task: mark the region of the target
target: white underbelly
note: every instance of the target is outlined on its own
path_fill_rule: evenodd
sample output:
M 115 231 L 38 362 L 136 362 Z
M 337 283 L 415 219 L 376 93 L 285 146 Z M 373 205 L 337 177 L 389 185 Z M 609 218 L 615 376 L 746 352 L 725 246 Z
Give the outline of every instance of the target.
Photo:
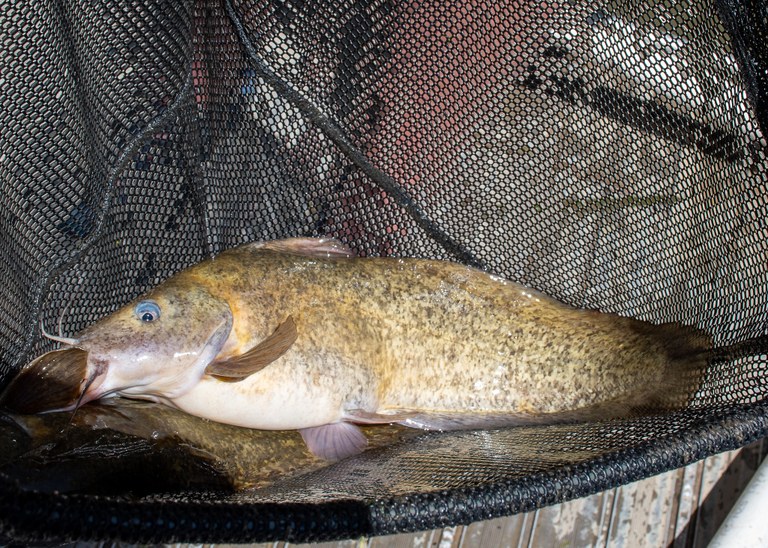
M 181 396 L 171 400 L 172 404 L 187 413 L 219 422 L 251 428 L 269 430 L 283 430 L 307 428 L 337 422 L 343 417 L 344 401 L 336 394 L 321 390 L 313 390 L 307 386 L 295 385 L 289 390 L 263 390 L 257 383 L 258 374 L 238 382 L 226 382 L 205 376 L 193 389 Z

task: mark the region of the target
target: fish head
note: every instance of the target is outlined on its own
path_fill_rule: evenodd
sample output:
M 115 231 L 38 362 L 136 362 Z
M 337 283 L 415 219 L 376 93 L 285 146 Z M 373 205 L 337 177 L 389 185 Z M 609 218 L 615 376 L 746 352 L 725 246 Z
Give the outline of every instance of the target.
M 73 409 L 86 402 L 113 395 L 120 395 L 157 401 L 173 399 L 190 390 L 202 378 L 206 367 L 222 349 L 232 330 L 233 314 L 227 302 L 214 296 L 205 288 L 190 284 L 165 284 L 88 327 L 73 338 L 71 346 L 42 355 L 25 366 L 7 388 L 0 399 L 2 406 L 26 413 Z
M 77 339 L 77 346 L 88 353 L 88 370 L 93 379 L 83 398 L 93 399 L 116 393 L 128 396 L 154 396 L 171 399 L 188 391 L 200 380 L 207 366 L 221 350 L 230 334 L 233 322 L 232 312 L 227 302 L 214 296 L 201 286 L 172 285 L 164 286 L 133 302 L 83 331 Z

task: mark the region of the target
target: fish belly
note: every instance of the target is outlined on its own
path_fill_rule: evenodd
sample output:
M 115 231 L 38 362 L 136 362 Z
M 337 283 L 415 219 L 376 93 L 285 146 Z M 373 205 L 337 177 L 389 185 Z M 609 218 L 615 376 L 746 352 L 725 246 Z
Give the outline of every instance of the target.
M 209 377 L 203 379 L 189 392 L 171 401 L 172 405 L 190 414 L 218 422 L 251 428 L 267 430 L 283 430 L 298 429 L 336 422 L 341 418 L 340 404 L 330 394 L 308 393 L 296 386 L 292 392 L 265 391 L 256 385 L 253 379 L 246 379 L 237 383 L 226 382 Z
M 351 364 L 338 355 L 328 355 L 320 350 L 308 350 L 298 344 L 278 360 L 263 370 L 242 380 L 231 382 L 206 376 L 189 392 L 171 401 L 173 405 L 191 414 L 229 424 L 265 430 L 302 429 L 338 422 L 344 418 L 346 409 L 350 406 L 357 408 L 372 408 L 375 404 L 370 377 L 355 364 Z

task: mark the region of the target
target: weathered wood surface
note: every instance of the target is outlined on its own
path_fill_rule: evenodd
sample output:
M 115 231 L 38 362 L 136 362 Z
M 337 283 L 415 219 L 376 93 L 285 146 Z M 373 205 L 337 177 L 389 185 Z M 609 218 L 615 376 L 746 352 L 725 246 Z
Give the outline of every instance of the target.
M 512 547 L 603 547 L 632 548 L 636 547 L 701 548 L 706 546 L 768 451 L 768 441 L 763 440 L 739 450 L 716 455 L 683 468 L 587 497 L 523 514 L 479 522 L 466 526 L 451 527 L 424 532 L 315 544 L 319 548 L 477 548 Z M 310 547 L 278 542 L 269 544 L 253 545 L 262 548 Z

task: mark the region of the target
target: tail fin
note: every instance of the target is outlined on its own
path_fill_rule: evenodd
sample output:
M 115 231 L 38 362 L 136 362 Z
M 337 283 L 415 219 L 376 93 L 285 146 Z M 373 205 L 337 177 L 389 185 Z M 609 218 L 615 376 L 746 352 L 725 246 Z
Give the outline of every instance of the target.
M 647 336 L 658 345 L 668 359 L 668 365 L 661 380 L 657 386 L 653 386 L 639 395 L 633 406 L 636 412 L 658 412 L 678 410 L 686 407 L 700 387 L 712 352 L 712 337 L 701 329 L 677 323 L 655 324 L 633 321 L 632 326 L 633 330 Z
M 694 327 L 677 323 L 653 324 L 629 318 L 621 318 L 631 330 L 647 340 L 651 347 L 655 349 L 666 362 L 661 378 L 654 384 L 639 387 L 631 392 L 620 395 L 614 399 L 576 410 L 558 414 L 558 418 L 573 419 L 580 421 L 600 420 L 610 418 L 626 418 L 667 413 L 684 409 L 688 406 L 701 386 L 713 353 L 711 336 L 704 331 Z

